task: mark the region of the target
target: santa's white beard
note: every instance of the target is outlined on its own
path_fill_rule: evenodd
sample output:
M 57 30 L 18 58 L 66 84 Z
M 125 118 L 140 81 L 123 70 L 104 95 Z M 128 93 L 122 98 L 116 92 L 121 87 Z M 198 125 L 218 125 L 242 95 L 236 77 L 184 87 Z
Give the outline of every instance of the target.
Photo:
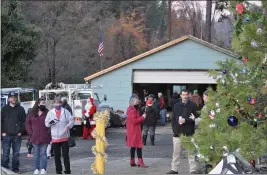
M 91 104 L 86 104 L 84 109 L 87 111 L 89 111 L 92 106 Z

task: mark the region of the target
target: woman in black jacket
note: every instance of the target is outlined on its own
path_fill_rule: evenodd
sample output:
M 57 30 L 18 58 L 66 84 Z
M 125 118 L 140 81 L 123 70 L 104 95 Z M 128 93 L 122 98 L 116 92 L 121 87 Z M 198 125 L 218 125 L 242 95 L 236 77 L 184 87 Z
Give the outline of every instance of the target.
M 143 127 L 142 134 L 143 145 L 146 145 L 146 143 L 148 132 L 150 136 L 151 145 L 154 146 L 155 136 L 155 131 L 157 120 L 157 114 L 155 110 L 152 106 L 153 100 L 151 99 L 149 99 L 146 104 L 146 110 L 145 108 L 146 117 L 143 123 Z

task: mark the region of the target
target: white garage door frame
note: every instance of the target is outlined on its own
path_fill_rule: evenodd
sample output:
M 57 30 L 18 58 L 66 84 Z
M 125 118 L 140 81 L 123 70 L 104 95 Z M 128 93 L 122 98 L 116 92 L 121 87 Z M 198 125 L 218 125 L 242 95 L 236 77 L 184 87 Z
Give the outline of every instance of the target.
M 217 84 L 215 79 L 214 78 L 209 76 L 208 71 L 209 70 L 133 70 L 133 83 L 137 83 L 141 84 L 143 83 L 148 84 Z

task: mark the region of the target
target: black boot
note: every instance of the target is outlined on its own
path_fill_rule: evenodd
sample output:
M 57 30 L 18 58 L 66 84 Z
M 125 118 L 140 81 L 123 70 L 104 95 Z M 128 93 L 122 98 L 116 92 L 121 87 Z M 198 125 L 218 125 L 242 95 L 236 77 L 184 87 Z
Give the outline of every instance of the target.
M 151 145 L 154 146 L 155 144 L 154 143 L 155 139 L 155 135 L 150 135 L 150 137 Z
M 142 137 L 143 145 L 146 145 L 147 137 L 147 135 L 143 135 Z
M 71 173 L 70 169 L 69 171 L 66 171 L 68 170 L 64 171 L 64 174 L 71 174 Z

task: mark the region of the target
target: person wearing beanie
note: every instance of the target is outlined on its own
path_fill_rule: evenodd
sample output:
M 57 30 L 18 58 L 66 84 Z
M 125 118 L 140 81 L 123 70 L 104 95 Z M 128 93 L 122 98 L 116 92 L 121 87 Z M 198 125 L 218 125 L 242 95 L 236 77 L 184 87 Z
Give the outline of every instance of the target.
M 130 99 L 129 103 L 129 107 L 127 108 L 126 133 L 126 144 L 130 149 L 130 166 L 133 167 L 137 166 L 140 167 L 145 168 L 149 167 L 145 165 L 143 161 L 142 154 L 142 146 L 143 148 L 142 140 L 142 136 L 140 124 L 145 120 L 146 116 L 146 114 L 143 114 L 141 117 L 137 109 L 140 101 L 136 96 L 132 96 Z M 136 165 L 135 161 L 135 152 L 137 152 L 138 162 Z
M 150 142 L 153 147 L 155 145 L 154 140 L 155 142 L 155 131 L 157 120 L 157 114 L 154 108 L 152 107 L 153 101 L 152 99 L 149 99 L 146 104 L 145 115 L 146 113 L 146 118 L 143 123 L 143 128 L 142 135 L 143 145 L 146 145 L 147 137 L 149 132 L 150 138 Z

